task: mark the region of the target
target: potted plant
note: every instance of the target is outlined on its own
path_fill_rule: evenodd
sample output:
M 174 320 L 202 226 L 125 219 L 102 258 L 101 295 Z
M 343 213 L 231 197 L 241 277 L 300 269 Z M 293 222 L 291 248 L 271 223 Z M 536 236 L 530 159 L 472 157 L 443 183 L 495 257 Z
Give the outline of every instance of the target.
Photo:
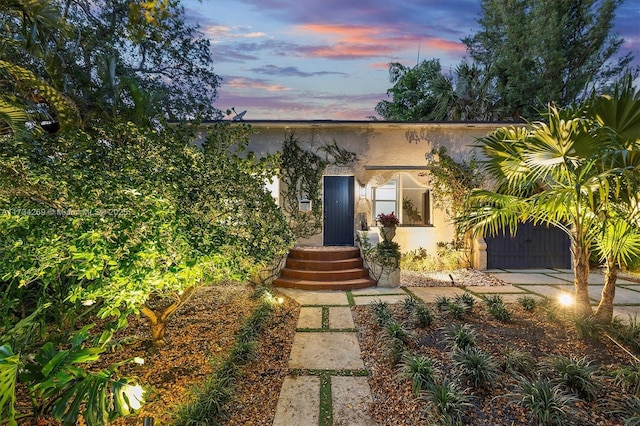
M 390 241 L 395 237 L 396 227 L 399 223 L 399 219 L 395 216 L 395 212 L 392 212 L 388 214 L 382 213 L 378 214 L 376 218 L 377 223 L 381 226 L 380 231 L 382 236 L 385 241 Z

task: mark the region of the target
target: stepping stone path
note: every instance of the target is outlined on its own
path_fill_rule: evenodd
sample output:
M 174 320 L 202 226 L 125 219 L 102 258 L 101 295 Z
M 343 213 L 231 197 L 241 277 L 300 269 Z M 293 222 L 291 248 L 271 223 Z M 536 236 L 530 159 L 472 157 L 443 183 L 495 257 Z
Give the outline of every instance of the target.
M 284 380 L 272 426 L 304 426 L 327 425 L 369 426 L 375 424 L 368 414 L 368 408 L 373 401 L 350 307 L 354 305 L 364 305 L 381 300 L 391 304 L 400 303 L 410 294 L 428 303 L 433 303 L 440 296 L 453 297 L 464 292 L 463 288 L 447 287 L 410 287 L 406 288 L 370 288 L 348 291 L 310 291 L 290 289 L 279 289 L 302 305 L 289 360 L 290 374 Z M 515 271 L 494 270 L 489 273 L 504 281 L 508 285 L 500 286 L 470 286 L 466 288 L 477 298 L 498 294 L 507 302 L 516 303 L 518 298 L 525 295 L 536 299 L 555 298 L 559 293 L 572 291 L 572 274 L 565 270 Z M 640 315 L 640 283 L 619 279 L 614 304 L 614 315 L 620 315 L 623 320 L 631 316 Z M 594 304 L 598 300 L 603 276 L 593 274 L 589 279 L 591 297 Z M 323 412 L 328 406 L 332 407 L 331 413 Z
M 335 425 L 364 426 L 375 425 L 367 412 L 372 401 L 371 391 L 366 377 L 367 373 L 361 355 L 347 292 L 331 292 L 282 289 L 282 291 L 302 305 L 289 360 L 290 375 L 285 378 L 276 410 L 273 426 L 311 426 L 320 424 L 321 419 L 332 419 L 330 423 Z M 327 408 L 329 397 L 331 401 L 332 413 L 321 413 L 323 406 Z

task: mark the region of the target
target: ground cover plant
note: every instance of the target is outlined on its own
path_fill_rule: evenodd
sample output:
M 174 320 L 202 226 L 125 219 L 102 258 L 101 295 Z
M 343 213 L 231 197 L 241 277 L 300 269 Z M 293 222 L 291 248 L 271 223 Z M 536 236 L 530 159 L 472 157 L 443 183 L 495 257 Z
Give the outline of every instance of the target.
M 425 424 L 524 425 L 536 424 L 545 425 L 616 425 L 633 424 L 638 417 L 638 365 L 633 356 L 621 349 L 607 337 L 632 333 L 633 325 L 620 327 L 621 333 L 609 328 L 585 337 L 580 333 L 569 311 L 528 301 L 508 303 L 497 297 L 478 298 L 466 306 L 468 310 L 462 315 L 451 307 L 470 299 L 470 294 L 463 297 L 440 298 L 433 304 L 412 304 L 355 306 L 353 310 L 363 357 L 367 368 L 374 401 L 370 412 L 377 424 L 411 425 Z M 397 344 L 398 337 L 385 331 L 389 324 L 404 331 L 402 345 Z M 416 322 L 416 311 L 428 310 L 430 321 L 425 323 Z M 394 348 L 393 356 L 389 356 L 389 347 Z M 506 318 L 499 313 L 509 312 Z

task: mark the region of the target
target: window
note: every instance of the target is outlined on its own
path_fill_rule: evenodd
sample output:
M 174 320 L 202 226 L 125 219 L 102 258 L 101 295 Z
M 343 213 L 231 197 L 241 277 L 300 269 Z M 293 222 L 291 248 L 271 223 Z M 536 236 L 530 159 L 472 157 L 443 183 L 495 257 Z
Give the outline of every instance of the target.
M 388 213 L 395 212 L 399 219 L 401 225 L 408 226 L 417 226 L 432 225 L 432 210 L 431 193 L 427 188 L 418 183 L 409 175 L 403 173 L 395 177 L 382 186 L 375 188 L 373 192 L 374 210 L 374 217 L 381 213 L 390 214 Z

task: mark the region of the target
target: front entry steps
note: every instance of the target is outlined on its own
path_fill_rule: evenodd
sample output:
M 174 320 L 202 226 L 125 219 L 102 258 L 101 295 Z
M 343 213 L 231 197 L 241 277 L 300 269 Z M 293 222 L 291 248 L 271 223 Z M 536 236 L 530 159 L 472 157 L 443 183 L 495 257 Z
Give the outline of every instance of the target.
M 370 278 L 368 269 L 364 268 L 359 248 L 355 247 L 337 247 L 327 246 L 325 247 L 296 247 L 290 250 L 285 266 L 280 273 L 280 277 L 274 280 L 273 286 L 285 288 L 293 288 L 307 290 L 341 290 L 358 289 L 376 286 L 376 281 Z

